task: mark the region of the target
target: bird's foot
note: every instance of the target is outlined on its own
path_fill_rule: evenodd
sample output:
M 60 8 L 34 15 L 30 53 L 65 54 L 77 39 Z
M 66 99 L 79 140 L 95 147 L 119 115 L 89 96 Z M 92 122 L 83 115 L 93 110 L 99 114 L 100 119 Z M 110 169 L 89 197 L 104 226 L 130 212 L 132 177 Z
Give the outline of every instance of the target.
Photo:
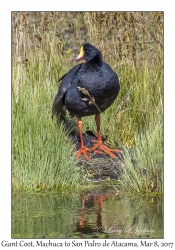
M 89 158 L 88 152 L 91 151 L 90 149 L 84 146 L 83 147 L 79 147 L 81 148 L 77 151 L 76 156 L 77 160 L 82 154 L 89 162 L 90 160 L 90 156 Z
M 94 151 L 95 153 L 99 153 L 103 154 L 106 153 L 110 155 L 110 157 L 114 159 L 115 157 L 116 159 L 116 155 L 113 153 L 112 152 L 122 153 L 122 150 L 114 149 L 112 149 L 104 145 L 103 142 L 97 140 L 93 140 L 91 141 L 96 143 L 94 145 L 91 149 L 91 151 Z M 102 152 L 95 149 L 100 148 L 100 149 L 105 152 Z

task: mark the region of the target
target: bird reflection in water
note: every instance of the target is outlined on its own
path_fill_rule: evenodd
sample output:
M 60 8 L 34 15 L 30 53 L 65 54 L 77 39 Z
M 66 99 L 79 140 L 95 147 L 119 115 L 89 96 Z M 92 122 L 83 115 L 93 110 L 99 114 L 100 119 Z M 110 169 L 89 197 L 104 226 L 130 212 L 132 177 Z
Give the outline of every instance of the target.
M 79 220 L 76 226 L 76 231 L 82 233 L 80 234 L 85 234 L 90 233 L 88 234 L 95 232 L 102 232 L 103 225 L 102 224 L 102 218 L 103 206 L 103 202 L 109 198 L 109 196 L 114 195 L 113 193 L 109 193 L 105 194 L 103 193 L 99 193 L 95 195 L 93 194 L 89 194 L 80 198 L 81 200 L 81 208 L 78 213 L 79 219 Z M 93 224 L 88 223 L 85 218 L 88 213 L 92 213 L 92 209 L 94 209 L 94 213 L 96 216 L 96 223 L 91 223 Z

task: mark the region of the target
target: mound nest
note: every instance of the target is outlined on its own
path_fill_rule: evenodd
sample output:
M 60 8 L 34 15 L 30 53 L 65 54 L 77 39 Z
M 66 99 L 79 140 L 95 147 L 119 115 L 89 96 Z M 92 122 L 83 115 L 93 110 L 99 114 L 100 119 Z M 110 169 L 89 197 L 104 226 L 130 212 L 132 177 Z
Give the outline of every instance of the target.
M 117 180 L 119 175 L 122 171 L 123 165 L 125 164 L 124 161 L 123 153 L 119 153 L 113 152 L 116 156 L 115 160 L 109 156 L 111 155 L 105 154 L 95 154 L 95 153 L 90 151 L 89 156 L 91 159 L 91 161 L 87 161 L 84 157 L 81 157 L 78 161 L 78 166 L 82 168 L 82 171 L 90 181 L 97 182 L 107 180 Z M 93 140 L 97 140 L 97 138 L 93 132 L 91 131 L 86 131 L 83 135 L 83 140 L 86 147 L 90 148 L 95 144 L 91 141 Z M 75 132 L 71 132 L 69 136 L 72 142 L 75 146 L 77 151 L 80 147 L 80 142 L 79 135 Z M 105 142 L 105 141 L 104 137 L 103 140 L 106 146 L 108 146 Z

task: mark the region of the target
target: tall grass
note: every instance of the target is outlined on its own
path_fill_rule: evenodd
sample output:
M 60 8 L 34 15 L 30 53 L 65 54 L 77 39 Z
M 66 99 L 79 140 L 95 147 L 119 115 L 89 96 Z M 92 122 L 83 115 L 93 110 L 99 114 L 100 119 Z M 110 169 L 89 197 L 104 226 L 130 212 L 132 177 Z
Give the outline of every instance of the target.
M 54 190 L 71 187 L 77 188 L 79 181 L 79 175 L 75 160 L 74 159 L 73 146 L 66 138 L 67 133 L 64 131 L 63 124 L 57 129 L 56 123 L 51 119 L 50 108 L 47 103 L 47 90 L 42 92 L 43 99 L 41 100 L 38 94 L 32 96 L 28 99 L 28 94 L 24 89 L 28 83 L 26 80 L 23 87 L 20 88 L 20 98 L 25 101 L 17 104 L 16 109 L 13 114 L 13 127 L 12 144 L 13 152 L 12 169 L 13 177 L 12 182 L 14 190 Z
M 67 138 L 67 132 L 62 124 L 59 128 L 51 118 L 51 108 L 58 86 L 57 79 L 75 65 L 74 59 L 79 52 L 80 45 L 84 42 L 88 42 L 98 47 L 102 52 L 104 60 L 119 74 L 121 88 L 120 93 L 113 105 L 103 113 L 101 126 L 102 134 L 108 138 L 108 143 L 113 147 L 119 146 L 135 148 L 135 155 L 138 168 L 137 172 L 129 162 L 129 156 L 127 161 L 130 167 L 126 168 L 121 182 L 127 190 L 132 190 L 131 186 L 133 180 L 132 171 L 136 176 L 137 181 L 142 183 L 139 191 L 152 190 L 161 192 L 162 172 L 162 130 L 163 62 L 162 48 L 163 38 L 163 14 L 158 12 L 72 12 L 12 12 L 12 119 L 13 187 L 18 190 L 43 189 L 57 189 L 62 187 L 77 186 L 81 177 L 77 170 L 74 150 L 73 146 Z M 84 124 L 83 130 L 91 129 L 96 133 L 94 117 L 83 118 Z M 144 188 L 141 179 L 139 169 L 146 168 L 148 178 L 145 182 L 150 188 Z M 158 187 L 154 184 L 156 178 L 160 179 Z M 160 171 L 157 177 L 157 167 Z
M 135 160 L 133 165 L 133 158 L 131 161 L 131 156 L 126 148 L 124 152 L 125 164 L 123 164 L 123 170 L 122 177 L 118 182 L 129 192 L 141 192 L 152 193 L 150 192 L 159 193 L 163 193 L 163 149 L 162 145 L 163 141 L 162 125 L 161 116 L 159 122 L 153 126 L 153 125 L 148 128 L 145 133 L 136 133 L 135 137 L 135 141 L 136 145 L 132 156 Z
M 17 25 L 12 39 L 13 49 L 12 63 L 13 67 L 12 78 L 12 86 L 13 90 L 12 95 L 12 106 L 13 110 L 12 117 L 12 150 L 13 156 L 12 160 L 13 174 L 12 182 L 14 190 L 49 190 L 73 187 L 77 187 L 79 182 L 80 176 L 76 167 L 74 151 L 74 147 L 67 138 L 67 133 L 62 125 L 59 127 L 56 126 L 56 122 L 51 118 L 51 110 L 53 101 L 57 88 L 58 73 L 61 69 L 60 57 L 56 57 L 56 44 L 53 50 L 51 44 L 53 37 L 51 39 L 50 44 L 46 43 L 46 47 L 42 45 L 42 41 L 38 38 L 34 39 L 36 34 L 27 31 L 35 24 L 31 16 L 31 25 L 28 24 L 27 18 L 25 13 L 15 13 L 16 20 L 15 24 Z M 48 42 L 49 35 L 45 34 L 45 38 Z M 32 30 L 35 31 L 35 26 Z M 55 68 L 58 67 L 58 72 Z

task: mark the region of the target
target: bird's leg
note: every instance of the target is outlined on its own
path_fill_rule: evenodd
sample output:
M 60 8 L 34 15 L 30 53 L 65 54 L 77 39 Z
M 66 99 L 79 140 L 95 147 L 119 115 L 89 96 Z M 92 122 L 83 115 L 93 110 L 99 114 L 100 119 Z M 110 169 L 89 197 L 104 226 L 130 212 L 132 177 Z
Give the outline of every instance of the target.
M 89 156 L 88 155 L 88 151 L 89 151 L 91 150 L 84 146 L 84 145 L 82 133 L 83 121 L 82 123 L 81 118 L 78 118 L 78 127 L 80 139 L 80 149 L 77 151 L 76 156 L 78 158 L 83 154 L 86 159 L 89 160 L 90 160 Z
M 96 143 L 94 145 L 91 149 L 93 151 L 97 152 L 97 150 L 95 149 L 99 148 L 105 152 L 105 153 L 109 154 L 112 158 L 116 158 L 115 154 L 111 153 L 113 152 L 117 152 L 119 153 L 123 152 L 121 150 L 113 149 L 110 148 L 104 145 L 104 143 L 103 143 L 100 131 L 100 116 L 99 114 L 95 116 L 95 119 L 97 128 L 98 140 L 91 140 Z

